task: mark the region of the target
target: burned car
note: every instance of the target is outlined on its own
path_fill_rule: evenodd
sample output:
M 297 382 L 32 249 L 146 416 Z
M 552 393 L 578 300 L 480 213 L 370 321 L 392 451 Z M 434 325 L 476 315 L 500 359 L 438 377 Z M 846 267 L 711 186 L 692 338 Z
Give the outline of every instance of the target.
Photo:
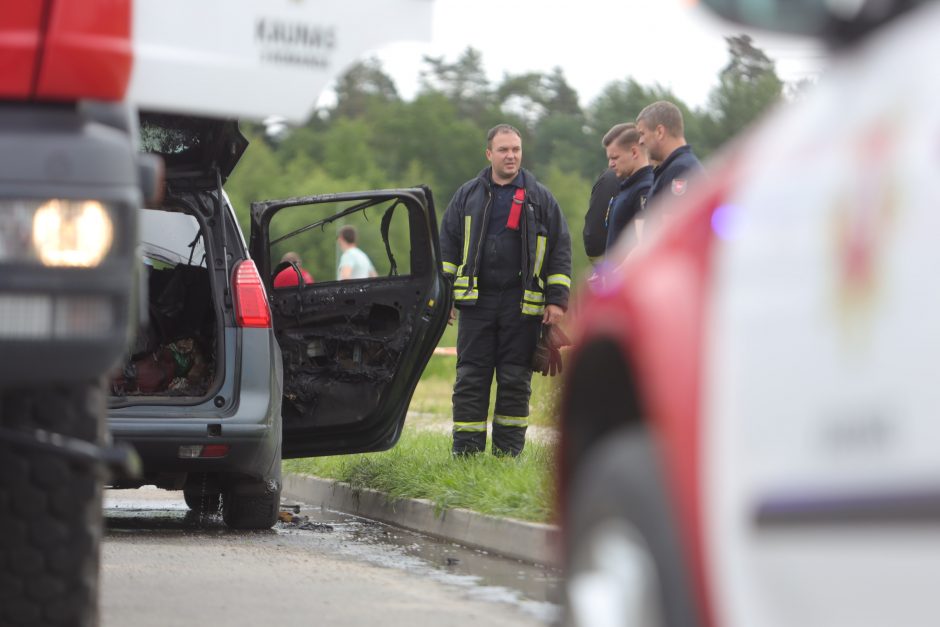
M 327 194 L 252 204 L 249 248 L 222 185 L 248 144 L 235 122 L 160 115 L 141 115 L 143 147 L 162 156 L 166 164 L 166 193 L 161 205 L 140 210 L 141 253 L 147 281 L 149 323 L 140 327 L 134 345 L 111 379 L 109 425 L 115 440 L 133 445 L 143 460 L 143 478 L 113 487 L 148 485 L 182 490 L 188 505 L 200 514 L 221 508 L 224 523 L 233 528 L 268 528 L 276 521 L 281 489 L 281 458 L 386 450 L 397 442 L 413 390 L 445 327 L 451 295 L 440 269 L 436 217 L 429 188 Z M 377 268 L 376 276 L 339 281 L 334 268 L 313 270 L 318 280 L 275 281 L 284 272 L 301 274 L 297 264 L 279 262 L 288 249 L 312 252 L 336 247 L 336 229 L 356 224 L 363 234 L 362 244 Z

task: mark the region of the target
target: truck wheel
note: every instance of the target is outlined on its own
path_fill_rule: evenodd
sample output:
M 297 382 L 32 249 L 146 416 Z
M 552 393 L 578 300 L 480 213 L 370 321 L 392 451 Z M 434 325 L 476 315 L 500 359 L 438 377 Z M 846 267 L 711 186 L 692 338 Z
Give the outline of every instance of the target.
M 102 480 L 100 467 L 92 462 L 77 460 L 60 454 L 0 441 L 0 624 L 7 626 L 97 626 L 99 551 L 102 532 Z M 104 444 L 105 424 L 105 397 L 103 385 L 95 384 L 58 385 L 40 388 L 0 390 L 0 423 L 4 428 L 30 432 L 41 429 L 100 444 Z
M 279 512 L 281 489 L 280 481 L 244 481 L 233 485 L 224 492 L 222 498 L 222 509 L 223 521 L 231 529 L 270 529 L 275 523 Z
M 673 517 L 654 445 L 643 427 L 630 427 L 614 432 L 589 449 L 575 471 L 568 498 L 565 607 L 565 622 L 571 626 L 600 625 L 641 625 L 645 627 L 692 627 L 698 624 Z

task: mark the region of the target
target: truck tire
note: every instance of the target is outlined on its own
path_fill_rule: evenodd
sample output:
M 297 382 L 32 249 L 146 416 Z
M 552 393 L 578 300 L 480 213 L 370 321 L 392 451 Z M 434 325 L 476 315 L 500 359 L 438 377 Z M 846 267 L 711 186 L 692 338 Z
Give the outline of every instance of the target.
M 99 464 L 64 456 L 60 453 L 0 441 L 0 625 L 12 627 L 29 626 L 95 627 L 98 623 L 97 609 L 100 541 L 102 534 L 102 471 Z M 101 445 L 105 439 L 105 395 L 102 383 L 90 383 L 0 390 L 0 427 L 27 432 L 41 429 Z
M 565 624 L 569 627 L 597 624 L 627 624 L 648 627 L 697 627 L 698 620 L 674 517 L 654 444 L 644 426 L 621 427 L 607 435 L 588 450 L 577 466 L 570 486 L 566 515 L 567 531 L 566 556 Z

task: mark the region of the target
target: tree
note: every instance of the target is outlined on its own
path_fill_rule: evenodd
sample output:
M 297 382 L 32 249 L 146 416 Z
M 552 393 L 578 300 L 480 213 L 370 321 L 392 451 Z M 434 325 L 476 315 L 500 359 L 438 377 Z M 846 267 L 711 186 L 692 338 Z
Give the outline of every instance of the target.
M 544 171 L 540 179 L 550 189 L 558 202 L 568 226 L 572 245 L 572 278 L 576 285 L 588 272 L 590 265 L 581 245 L 581 234 L 584 224 L 584 219 L 590 196 L 592 180 L 584 177 L 577 173 L 551 163 Z
M 524 145 L 524 164 L 539 173 L 548 163 L 574 174 L 592 177 L 598 173 L 598 160 L 603 165 L 603 154 L 600 148 L 599 142 L 595 143 L 590 135 L 586 133 L 586 127 L 583 115 L 550 113 L 542 119 L 532 134 L 532 140 Z
M 486 127 L 459 115 L 456 105 L 439 92 L 421 94 L 412 102 L 387 107 L 369 118 L 374 138 L 373 148 L 389 179 L 396 184 L 411 185 L 421 182 L 412 179 L 413 171 L 411 164 L 416 161 L 439 187 L 433 190 L 440 206 L 444 206 L 458 186 L 473 176 L 487 164 L 484 157 Z
M 338 117 L 360 117 L 366 114 L 371 106 L 379 106 L 400 100 L 396 86 L 393 80 L 384 70 L 380 61 L 376 58 L 371 58 L 365 61 L 357 63 L 339 77 L 335 90 L 337 99 L 336 105 L 333 110 L 333 114 Z
M 755 46 L 750 36 L 744 35 L 725 37 L 731 58 L 719 76 L 719 84 L 711 93 L 709 99 L 712 115 L 709 133 L 712 145 L 717 146 L 732 138 L 780 100 L 783 92 L 783 83 L 776 74 L 774 62 L 760 49 Z
M 460 115 L 475 120 L 481 120 L 494 105 L 493 94 L 484 70 L 481 52 L 469 46 L 454 63 L 446 63 L 443 57 L 424 56 L 423 61 L 429 66 L 420 73 L 421 92 L 426 93 L 441 93 L 456 106 Z
M 591 104 L 588 111 L 588 122 L 597 146 L 600 146 L 600 140 L 609 129 L 616 124 L 624 122 L 632 122 L 643 108 L 649 104 L 659 99 L 653 90 L 642 86 L 634 78 L 628 78 L 624 80 L 609 83 Z
M 496 91 L 496 98 L 505 113 L 509 109 L 533 125 L 546 115 L 583 115 L 578 99 L 577 92 L 568 83 L 561 68 L 556 66 L 550 74 L 532 72 L 516 75 L 506 74 Z

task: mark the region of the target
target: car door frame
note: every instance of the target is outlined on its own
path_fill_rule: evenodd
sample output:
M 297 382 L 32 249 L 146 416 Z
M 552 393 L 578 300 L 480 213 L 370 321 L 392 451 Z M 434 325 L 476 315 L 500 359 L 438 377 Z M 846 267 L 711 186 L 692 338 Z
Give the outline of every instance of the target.
M 442 269 L 437 220 L 431 189 L 422 186 L 414 188 L 373 190 L 316 195 L 252 203 L 249 253 L 257 265 L 271 303 L 274 335 L 282 341 L 279 330 L 292 303 L 303 307 L 305 293 L 309 304 L 315 294 L 356 296 L 362 294 L 361 282 L 384 281 L 389 277 L 300 286 L 296 288 L 273 290 L 273 265 L 270 255 L 269 237 L 271 220 L 277 212 L 287 208 L 338 202 L 399 199 L 408 211 L 411 263 L 411 284 L 421 283 L 414 302 L 414 331 L 401 354 L 391 380 L 385 383 L 375 410 L 355 424 L 350 423 L 343 426 L 318 424 L 314 415 L 310 423 L 292 424 L 286 419 L 283 428 L 283 458 L 320 456 L 385 450 L 394 446 L 400 436 L 409 403 L 422 373 L 447 325 L 452 305 L 452 288 Z M 428 253 L 416 263 L 412 252 L 418 245 Z M 298 376 L 284 364 L 285 391 L 289 377 Z M 416 216 L 424 221 L 424 228 L 416 228 L 412 222 Z M 346 298 L 327 299 L 347 302 Z M 405 278 L 393 279 L 405 283 Z M 417 234 L 422 241 L 414 241 Z

